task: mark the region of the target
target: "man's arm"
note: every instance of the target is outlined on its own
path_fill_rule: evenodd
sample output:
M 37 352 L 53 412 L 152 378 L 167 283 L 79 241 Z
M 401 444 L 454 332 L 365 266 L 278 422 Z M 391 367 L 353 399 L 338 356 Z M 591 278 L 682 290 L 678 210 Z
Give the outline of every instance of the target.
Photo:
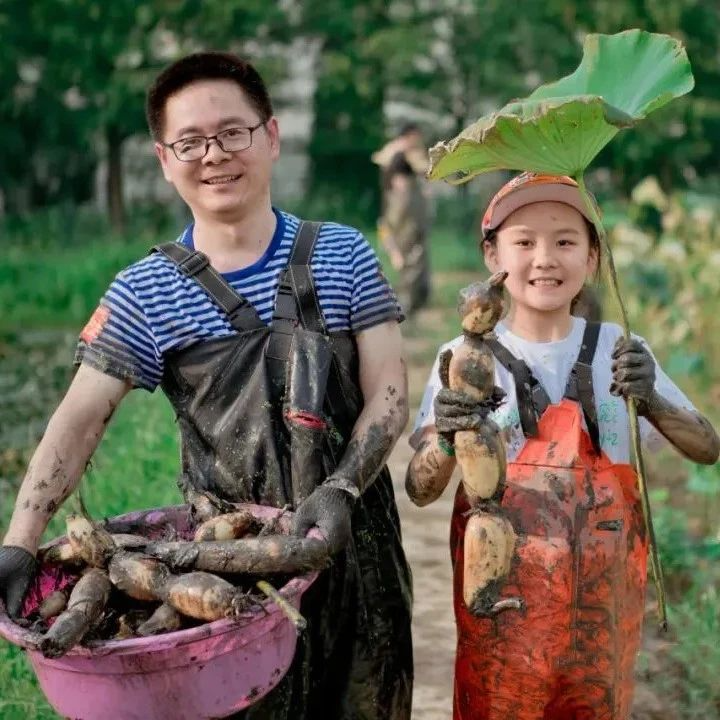
M 66 394 L 50 420 L 44 435 L 32 458 L 18 494 L 13 513 L 3 544 L 20 547 L 34 555 L 47 524 L 58 508 L 76 487 L 117 406 L 131 388 L 129 383 L 107 375 L 86 365 L 81 364 Z
M 360 332 L 356 337 L 359 357 L 359 370 L 361 390 L 364 398 L 364 407 L 354 426 L 350 442 L 334 474 L 335 478 L 348 480 L 362 492 L 370 485 L 382 468 L 408 420 L 407 383 L 406 367 L 402 355 L 402 337 L 397 321 L 390 321 Z
M 357 336 L 360 382 L 364 400 L 364 407 L 355 424 L 348 446 L 334 473 L 299 505 L 293 521 L 293 532 L 303 537 L 312 526 L 318 527 L 325 537 L 333 554 L 345 547 L 351 535 L 352 510 L 356 500 L 378 475 L 408 419 L 406 368 L 402 358 L 402 339 L 397 321 L 390 321 L 360 332 Z

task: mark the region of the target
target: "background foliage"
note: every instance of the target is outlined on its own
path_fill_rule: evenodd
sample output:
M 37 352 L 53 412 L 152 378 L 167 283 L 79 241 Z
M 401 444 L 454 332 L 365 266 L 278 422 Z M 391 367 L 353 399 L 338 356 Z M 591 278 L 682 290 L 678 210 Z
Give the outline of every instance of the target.
M 293 58 L 289 42 L 302 37 L 318 49 L 312 107 L 314 120 L 307 146 L 312 166 L 305 199 L 332 197 L 334 206 L 373 218 L 378 206 L 378 182 L 368 156 L 400 122 L 387 122 L 385 110 L 392 104 L 397 113 L 414 116 L 425 125 L 429 141 L 450 136 L 487 111 L 573 70 L 579 61 L 581 40 L 586 31 L 613 32 L 632 27 L 672 34 L 685 42 L 696 77 L 696 91 L 651 117 L 641 132 L 625 132 L 607 148 L 597 163 L 603 187 L 625 194 L 646 175 L 654 174 L 665 189 L 690 186 L 715 174 L 720 138 L 719 4 L 694 0 L 549 0 L 543 3 L 526 3 L 522 13 L 504 0 L 287 0 L 278 4 L 256 0 L 191 0 L 181 3 L 165 0 L 106 3 L 95 0 L 0 1 L 0 186 L 8 213 L 24 213 L 65 200 L 82 203 L 93 195 L 93 173 L 100 160 L 107 161 L 107 209 L 115 229 L 121 229 L 127 215 L 123 202 L 123 151 L 128 137 L 145 133 L 142 96 L 149 81 L 167 62 L 189 51 L 204 48 L 231 48 L 254 58 L 272 85 L 283 77 Z

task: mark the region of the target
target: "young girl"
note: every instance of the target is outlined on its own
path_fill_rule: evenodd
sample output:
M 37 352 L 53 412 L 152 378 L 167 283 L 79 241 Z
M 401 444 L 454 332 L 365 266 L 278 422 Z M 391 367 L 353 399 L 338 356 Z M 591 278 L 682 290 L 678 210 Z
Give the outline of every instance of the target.
M 408 469 L 405 487 L 416 505 L 432 503 L 445 490 L 455 466 L 453 437 L 456 430 L 486 429 L 491 418 L 505 438 L 508 462 L 505 487 L 496 509 L 511 523 L 517 538 L 511 570 L 500 583 L 499 598 L 519 598 L 520 602 L 498 603 L 503 612 L 470 611 L 463 600 L 463 539 L 470 507 L 461 483 L 457 491 L 451 529 L 455 613 L 458 631 L 454 701 L 454 720 L 627 720 L 631 706 L 633 667 L 639 645 L 644 603 L 647 546 L 635 473 L 630 463 L 629 421 L 624 398 L 636 400 L 644 445 L 654 449 L 667 440 L 684 456 L 696 462 L 711 464 L 719 458 L 720 442 L 713 428 L 661 369 L 642 338 L 624 339 L 619 325 L 590 323 L 571 314 L 573 300 L 597 269 L 600 253 L 598 238 L 574 181 L 568 177 L 522 174 L 506 184 L 491 201 L 482 221 L 484 259 L 491 272 L 506 271 L 505 287 L 510 299 L 508 314 L 495 327 L 495 382 L 507 395 L 495 412 L 446 386 L 439 377 L 440 355 L 462 343 L 462 335 L 441 348 L 427 386 L 411 442 L 416 451 Z

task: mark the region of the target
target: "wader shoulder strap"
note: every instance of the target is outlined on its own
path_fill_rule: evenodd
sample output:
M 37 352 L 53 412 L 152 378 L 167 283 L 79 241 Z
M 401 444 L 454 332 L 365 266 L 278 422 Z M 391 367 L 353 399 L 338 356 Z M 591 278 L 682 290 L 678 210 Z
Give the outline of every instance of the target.
M 323 314 L 318 301 L 310 263 L 320 231 L 321 223 L 315 222 L 303 221 L 298 230 L 289 263 L 287 267 L 281 276 L 280 286 L 291 289 L 296 303 L 295 319 L 299 319 L 304 328 L 325 334 L 326 330 Z
M 592 364 L 598 341 L 601 324 L 587 321 L 586 326 L 577 360 L 571 371 L 565 393 L 565 397 L 579 402 L 582 408 L 588 432 L 596 452 L 600 453 L 600 440 L 599 427 L 592 380 Z
M 298 324 L 311 331 L 327 334 L 326 326 L 317 295 L 310 264 L 322 224 L 303 220 L 298 228 L 288 264 L 280 276 L 272 323 L 272 333 L 266 351 L 269 372 L 277 384 L 284 384 L 287 363 L 293 334 Z M 333 358 L 328 379 L 325 398 L 328 414 L 334 419 L 345 405 L 345 399 L 342 394 L 342 384 L 337 361 Z M 328 443 L 328 459 L 335 468 L 338 459 L 334 457 L 332 448 Z
M 198 251 L 191 250 L 183 244 L 176 242 L 169 242 L 152 248 L 151 252 L 159 252 L 176 264 L 181 273 L 197 282 L 214 302 L 225 312 L 232 327 L 240 332 L 265 327 L 253 306 L 241 295 L 236 292 L 230 285 L 210 264 L 206 255 Z
M 310 263 L 321 225 L 321 223 L 302 221 L 297 230 L 288 264 L 280 275 L 272 319 L 272 335 L 266 351 L 267 357 L 280 362 L 283 368 L 288 357 L 292 336 L 298 324 L 310 330 L 325 333 L 325 326 L 322 313 L 319 307 L 311 270 Z
M 526 437 L 536 437 L 538 432 L 537 422 L 550 403 L 547 393 L 523 360 L 518 359 L 503 345 L 493 336 L 485 335 L 484 340 L 497 360 L 512 374 L 515 383 L 517 400 L 521 426 Z

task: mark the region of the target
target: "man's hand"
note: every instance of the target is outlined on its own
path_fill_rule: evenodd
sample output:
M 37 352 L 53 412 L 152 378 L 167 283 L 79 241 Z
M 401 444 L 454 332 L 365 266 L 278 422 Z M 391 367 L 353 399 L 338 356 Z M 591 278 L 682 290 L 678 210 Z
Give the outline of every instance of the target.
M 628 339 L 621 337 L 616 343 L 612 355 L 612 366 L 613 380 L 608 391 L 613 395 L 625 398 L 633 398 L 638 404 L 638 414 L 647 415 L 654 397 L 654 390 L 656 370 L 654 361 L 649 351 L 640 341 L 633 338 Z
M 292 533 L 304 537 L 312 527 L 317 527 L 326 539 L 330 549 L 330 553 L 334 555 L 343 549 L 350 539 L 352 511 L 355 501 L 355 497 L 347 491 L 339 488 L 326 485 L 320 485 L 301 503 L 296 512 L 293 520 Z
M 19 616 L 25 595 L 37 572 L 37 562 L 34 556 L 23 548 L 12 546 L 0 546 L 0 597 L 4 601 L 9 616 L 14 619 Z

